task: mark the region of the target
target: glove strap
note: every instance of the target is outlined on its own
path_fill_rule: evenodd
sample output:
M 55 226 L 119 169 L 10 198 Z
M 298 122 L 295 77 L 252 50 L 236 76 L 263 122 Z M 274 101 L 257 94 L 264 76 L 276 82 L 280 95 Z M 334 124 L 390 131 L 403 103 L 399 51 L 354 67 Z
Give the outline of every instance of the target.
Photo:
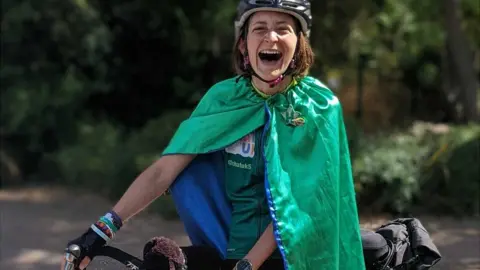
M 98 228 L 96 224 L 92 224 L 90 228 L 102 238 L 106 241 L 107 244 L 112 238 L 111 238 L 105 234 L 102 230 Z

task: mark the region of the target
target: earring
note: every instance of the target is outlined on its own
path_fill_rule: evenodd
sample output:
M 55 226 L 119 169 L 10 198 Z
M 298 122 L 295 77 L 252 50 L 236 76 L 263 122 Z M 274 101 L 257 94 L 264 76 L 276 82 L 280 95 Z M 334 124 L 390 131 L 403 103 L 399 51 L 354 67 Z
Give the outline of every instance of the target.
M 296 66 L 295 59 L 294 57 L 291 61 L 290 66 L 290 68 L 294 69 Z
M 245 55 L 244 58 L 244 69 L 247 70 L 250 64 L 248 55 Z

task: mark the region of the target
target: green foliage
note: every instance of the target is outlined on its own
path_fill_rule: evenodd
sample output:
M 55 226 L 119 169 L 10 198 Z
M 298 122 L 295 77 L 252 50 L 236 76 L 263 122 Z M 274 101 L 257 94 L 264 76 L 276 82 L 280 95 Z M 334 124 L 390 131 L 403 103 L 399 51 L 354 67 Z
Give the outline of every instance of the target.
M 103 122 L 104 123 L 86 124 L 79 124 L 79 136 L 77 142 L 73 145 L 64 147 L 53 155 L 54 160 L 59 168 L 61 181 L 67 184 L 78 187 L 91 188 L 103 194 L 111 195 L 119 190 L 125 190 L 126 188 L 134 178 L 136 171 L 135 165 L 132 161 L 133 156 L 128 152 L 122 135 L 116 127 L 109 123 Z
M 166 147 L 178 126 L 183 120 L 189 117 L 191 110 L 176 110 L 163 114 L 161 117 L 150 120 L 141 130 L 132 134 L 126 143 L 127 151 L 134 156 L 135 167 L 139 170 L 141 170 L 152 163 L 160 154 L 162 150 Z
M 412 200 L 419 190 L 419 180 L 421 176 L 422 163 L 428 156 L 432 148 L 427 138 L 419 138 L 413 134 L 408 133 L 400 133 L 374 136 L 363 139 L 361 143 L 361 149 L 353 163 L 354 179 L 358 182 L 357 187 L 359 194 L 359 201 L 362 206 L 370 208 L 374 211 L 404 211 L 409 207 Z
M 186 117 L 200 98 L 213 83 L 232 75 L 230 58 L 233 42 L 233 21 L 238 0 L 179 1 L 73 0 L 60 1 L 4 0 L 2 4 L 2 50 L 0 116 L 0 141 L 4 146 L 0 152 L 1 172 L 13 179 L 27 178 L 43 182 L 57 180 L 67 184 L 90 188 L 114 197 L 121 195 L 137 174 L 152 162 L 166 145 L 179 122 Z M 341 70 L 339 77 L 346 77 L 345 70 L 354 70 L 360 53 L 370 55 L 369 67 L 374 68 L 382 76 L 418 81 L 420 86 L 439 91 L 441 82 L 441 62 L 425 58 L 425 51 L 437 57 L 443 53 L 445 32 L 439 1 L 393 1 L 346 0 L 341 3 L 334 1 L 313 1 L 314 23 L 311 38 L 317 61 L 312 70 L 313 75 L 321 77 L 328 71 Z M 411 183 L 421 173 L 416 165 L 437 148 L 427 138 L 419 139 L 411 134 L 402 133 L 391 137 L 364 138 L 357 121 L 345 116 L 350 146 L 362 189 L 362 199 L 382 194 L 377 207 L 386 205 L 397 210 L 405 209 L 420 186 L 419 182 Z M 473 155 L 459 145 L 449 149 L 427 172 L 446 183 L 434 187 L 442 197 L 456 198 L 459 193 L 475 190 L 466 182 L 458 190 L 451 186 L 451 173 L 474 175 L 470 168 L 463 168 L 457 157 Z M 462 0 L 463 24 L 478 58 L 480 44 L 479 7 L 476 0 Z M 380 192 L 367 193 L 379 183 L 390 187 L 393 200 L 387 203 L 388 195 Z M 461 199 L 455 208 L 473 205 Z M 354 71 L 347 77 L 355 79 Z M 408 84 L 412 91 L 418 86 Z
M 87 5 L 80 5 L 81 1 L 34 1 L 30 0 L 12 1 L 2 1 L 2 63 L 0 71 L 1 88 L 0 133 L 2 143 L 9 145 L 11 163 L 19 167 L 22 175 L 28 177 L 37 170 L 44 154 L 54 151 L 62 144 L 72 143 L 76 136 L 76 122 L 84 111 L 84 102 L 93 92 L 107 91 L 108 85 L 102 76 L 105 72 L 106 66 L 102 58 L 109 50 L 109 33 L 96 12 Z
M 107 122 L 103 122 L 91 124 L 79 124 L 79 135 L 76 143 L 62 148 L 57 152 L 47 155 L 46 159 L 51 160 L 50 165 L 60 172 L 57 176 L 61 182 L 72 186 L 91 189 L 115 199 L 119 198 L 138 175 L 158 158 L 162 151 L 181 122 L 189 116 L 190 110 L 178 110 L 166 114 L 156 119 L 149 121 L 147 125 L 137 132 L 127 136 L 117 127 Z M 170 197 L 164 197 L 152 207 L 167 217 L 176 217 L 176 211 Z
M 425 169 L 425 175 L 421 187 L 422 193 L 419 197 L 417 203 L 430 210 L 439 213 L 450 213 L 458 215 L 480 215 L 480 164 L 480 125 L 469 125 L 467 126 L 452 127 L 450 132 L 438 139 L 438 149 Z
M 477 54 L 480 53 L 480 24 L 478 23 L 478 19 L 480 16 L 480 6 L 477 0 L 461 0 L 462 7 L 462 11 L 463 11 L 462 15 L 464 20 L 464 24 L 463 26 L 468 35 L 471 42 L 471 48 L 476 51 Z M 480 63 L 478 63 L 476 68 L 480 68 Z
M 480 196 L 478 185 L 479 174 L 478 167 L 480 160 L 479 152 L 480 126 L 476 125 L 460 127 L 447 127 L 449 131 L 439 131 L 428 124 L 419 124 L 407 131 L 401 131 L 390 134 L 370 136 L 362 139 L 360 152 L 353 161 L 353 169 L 355 181 L 361 207 L 375 211 L 409 212 L 417 208 L 430 209 L 444 213 L 467 214 L 478 214 L 478 203 Z
M 346 44 L 347 46 L 350 59 L 356 59 L 360 53 L 370 56 L 369 66 L 377 69 L 382 75 L 397 77 L 402 74 L 397 74 L 402 65 L 410 63 L 419 58 L 426 48 L 434 48 L 439 49 L 443 46 L 444 36 L 444 32 L 441 20 L 440 11 L 440 5 L 434 4 L 430 1 L 424 1 L 420 2 L 411 0 L 405 1 L 385 0 L 383 6 L 379 11 L 374 8 L 361 10 L 351 23 L 351 30 Z

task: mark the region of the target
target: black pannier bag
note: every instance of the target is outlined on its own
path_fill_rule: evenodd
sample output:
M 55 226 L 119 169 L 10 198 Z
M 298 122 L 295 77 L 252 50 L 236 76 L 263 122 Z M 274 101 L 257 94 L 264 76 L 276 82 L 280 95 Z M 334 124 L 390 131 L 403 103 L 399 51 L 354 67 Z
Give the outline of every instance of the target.
M 433 242 L 429 234 L 419 220 L 415 218 L 400 218 L 388 222 L 374 231 L 364 230 L 361 231 L 364 256 L 367 270 L 426 270 L 438 263 L 441 258 L 441 254 Z

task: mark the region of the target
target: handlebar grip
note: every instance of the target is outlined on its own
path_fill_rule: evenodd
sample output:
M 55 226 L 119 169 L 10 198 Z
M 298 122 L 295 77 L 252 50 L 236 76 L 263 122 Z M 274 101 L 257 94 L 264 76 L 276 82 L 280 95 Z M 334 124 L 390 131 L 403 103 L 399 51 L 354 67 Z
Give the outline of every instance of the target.
M 78 264 L 81 262 L 77 261 L 81 254 L 81 250 L 80 246 L 73 244 L 66 249 L 65 257 L 66 261 L 65 265 L 64 270 L 77 270 L 78 268 Z

